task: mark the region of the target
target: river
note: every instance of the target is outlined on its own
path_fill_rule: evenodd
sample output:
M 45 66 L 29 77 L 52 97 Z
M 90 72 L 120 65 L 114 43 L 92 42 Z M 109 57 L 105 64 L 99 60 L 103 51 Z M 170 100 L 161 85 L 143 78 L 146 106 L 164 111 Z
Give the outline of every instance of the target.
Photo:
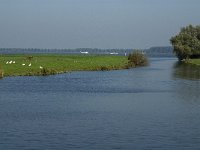
M 41 77 L 8 77 L 0 80 L 0 150 L 53 150 L 76 149 L 99 149 L 103 150 L 118 149 L 160 149 L 170 149 L 179 150 L 190 149 L 194 150 L 200 148 L 200 69 L 178 64 L 176 58 L 151 58 L 151 66 L 127 70 L 83 72 L 75 72 L 57 75 Z

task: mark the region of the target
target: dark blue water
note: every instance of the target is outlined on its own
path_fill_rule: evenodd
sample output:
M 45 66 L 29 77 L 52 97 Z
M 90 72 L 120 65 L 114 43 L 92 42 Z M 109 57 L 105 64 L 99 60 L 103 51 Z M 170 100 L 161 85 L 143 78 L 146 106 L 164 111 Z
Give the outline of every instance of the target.
M 151 66 L 147 67 L 127 70 L 102 72 L 76 72 L 44 77 L 11 77 L 0 80 L 0 150 L 52 150 L 75 149 L 157 149 L 195 150 L 200 148 L 200 72 L 198 68 L 185 67 L 176 63 L 177 60 L 172 58 L 157 58 L 151 60 Z

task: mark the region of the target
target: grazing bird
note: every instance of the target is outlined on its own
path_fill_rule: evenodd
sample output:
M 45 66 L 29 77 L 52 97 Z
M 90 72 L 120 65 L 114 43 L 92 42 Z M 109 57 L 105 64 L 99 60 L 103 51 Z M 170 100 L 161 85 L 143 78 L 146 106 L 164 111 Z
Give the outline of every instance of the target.
M 13 61 L 13 64 L 15 64 L 15 61 Z
M 8 62 L 7 60 L 6 64 L 10 63 Z
M 30 67 L 31 66 L 31 62 L 28 66 Z
M 22 64 L 22 66 L 25 66 L 25 64 Z
M 12 64 L 12 60 L 8 63 L 11 64 Z
M 43 69 L 43 67 L 41 66 L 38 68 Z

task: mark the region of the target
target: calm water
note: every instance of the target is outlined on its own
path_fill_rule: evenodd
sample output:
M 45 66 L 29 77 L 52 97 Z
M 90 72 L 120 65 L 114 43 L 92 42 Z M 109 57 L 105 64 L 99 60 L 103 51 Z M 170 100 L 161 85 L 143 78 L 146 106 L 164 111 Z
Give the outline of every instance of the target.
M 194 150 L 200 148 L 200 72 L 199 68 L 191 68 L 191 66 L 184 66 L 176 63 L 176 59 L 170 58 L 158 58 L 152 59 L 151 66 L 147 67 L 128 70 L 101 72 L 77 72 L 45 77 L 11 77 L 0 80 L 0 150 L 52 150 L 75 149 L 167 149 Z

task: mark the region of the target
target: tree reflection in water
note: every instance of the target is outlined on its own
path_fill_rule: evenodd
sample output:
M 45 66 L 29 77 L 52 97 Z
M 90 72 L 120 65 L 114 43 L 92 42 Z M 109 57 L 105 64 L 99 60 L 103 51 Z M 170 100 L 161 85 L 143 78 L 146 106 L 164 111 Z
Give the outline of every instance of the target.
M 173 77 L 174 79 L 178 79 L 174 85 L 174 88 L 176 92 L 177 92 L 181 99 L 191 103 L 200 104 L 199 96 L 200 96 L 199 92 L 200 90 L 200 67 L 192 65 L 181 63 L 179 62 L 174 65 L 173 72 Z
M 200 78 L 200 66 L 197 66 L 183 63 L 179 62 L 176 62 L 174 66 L 173 77 L 178 78 L 184 79 L 195 80 L 199 80 Z

